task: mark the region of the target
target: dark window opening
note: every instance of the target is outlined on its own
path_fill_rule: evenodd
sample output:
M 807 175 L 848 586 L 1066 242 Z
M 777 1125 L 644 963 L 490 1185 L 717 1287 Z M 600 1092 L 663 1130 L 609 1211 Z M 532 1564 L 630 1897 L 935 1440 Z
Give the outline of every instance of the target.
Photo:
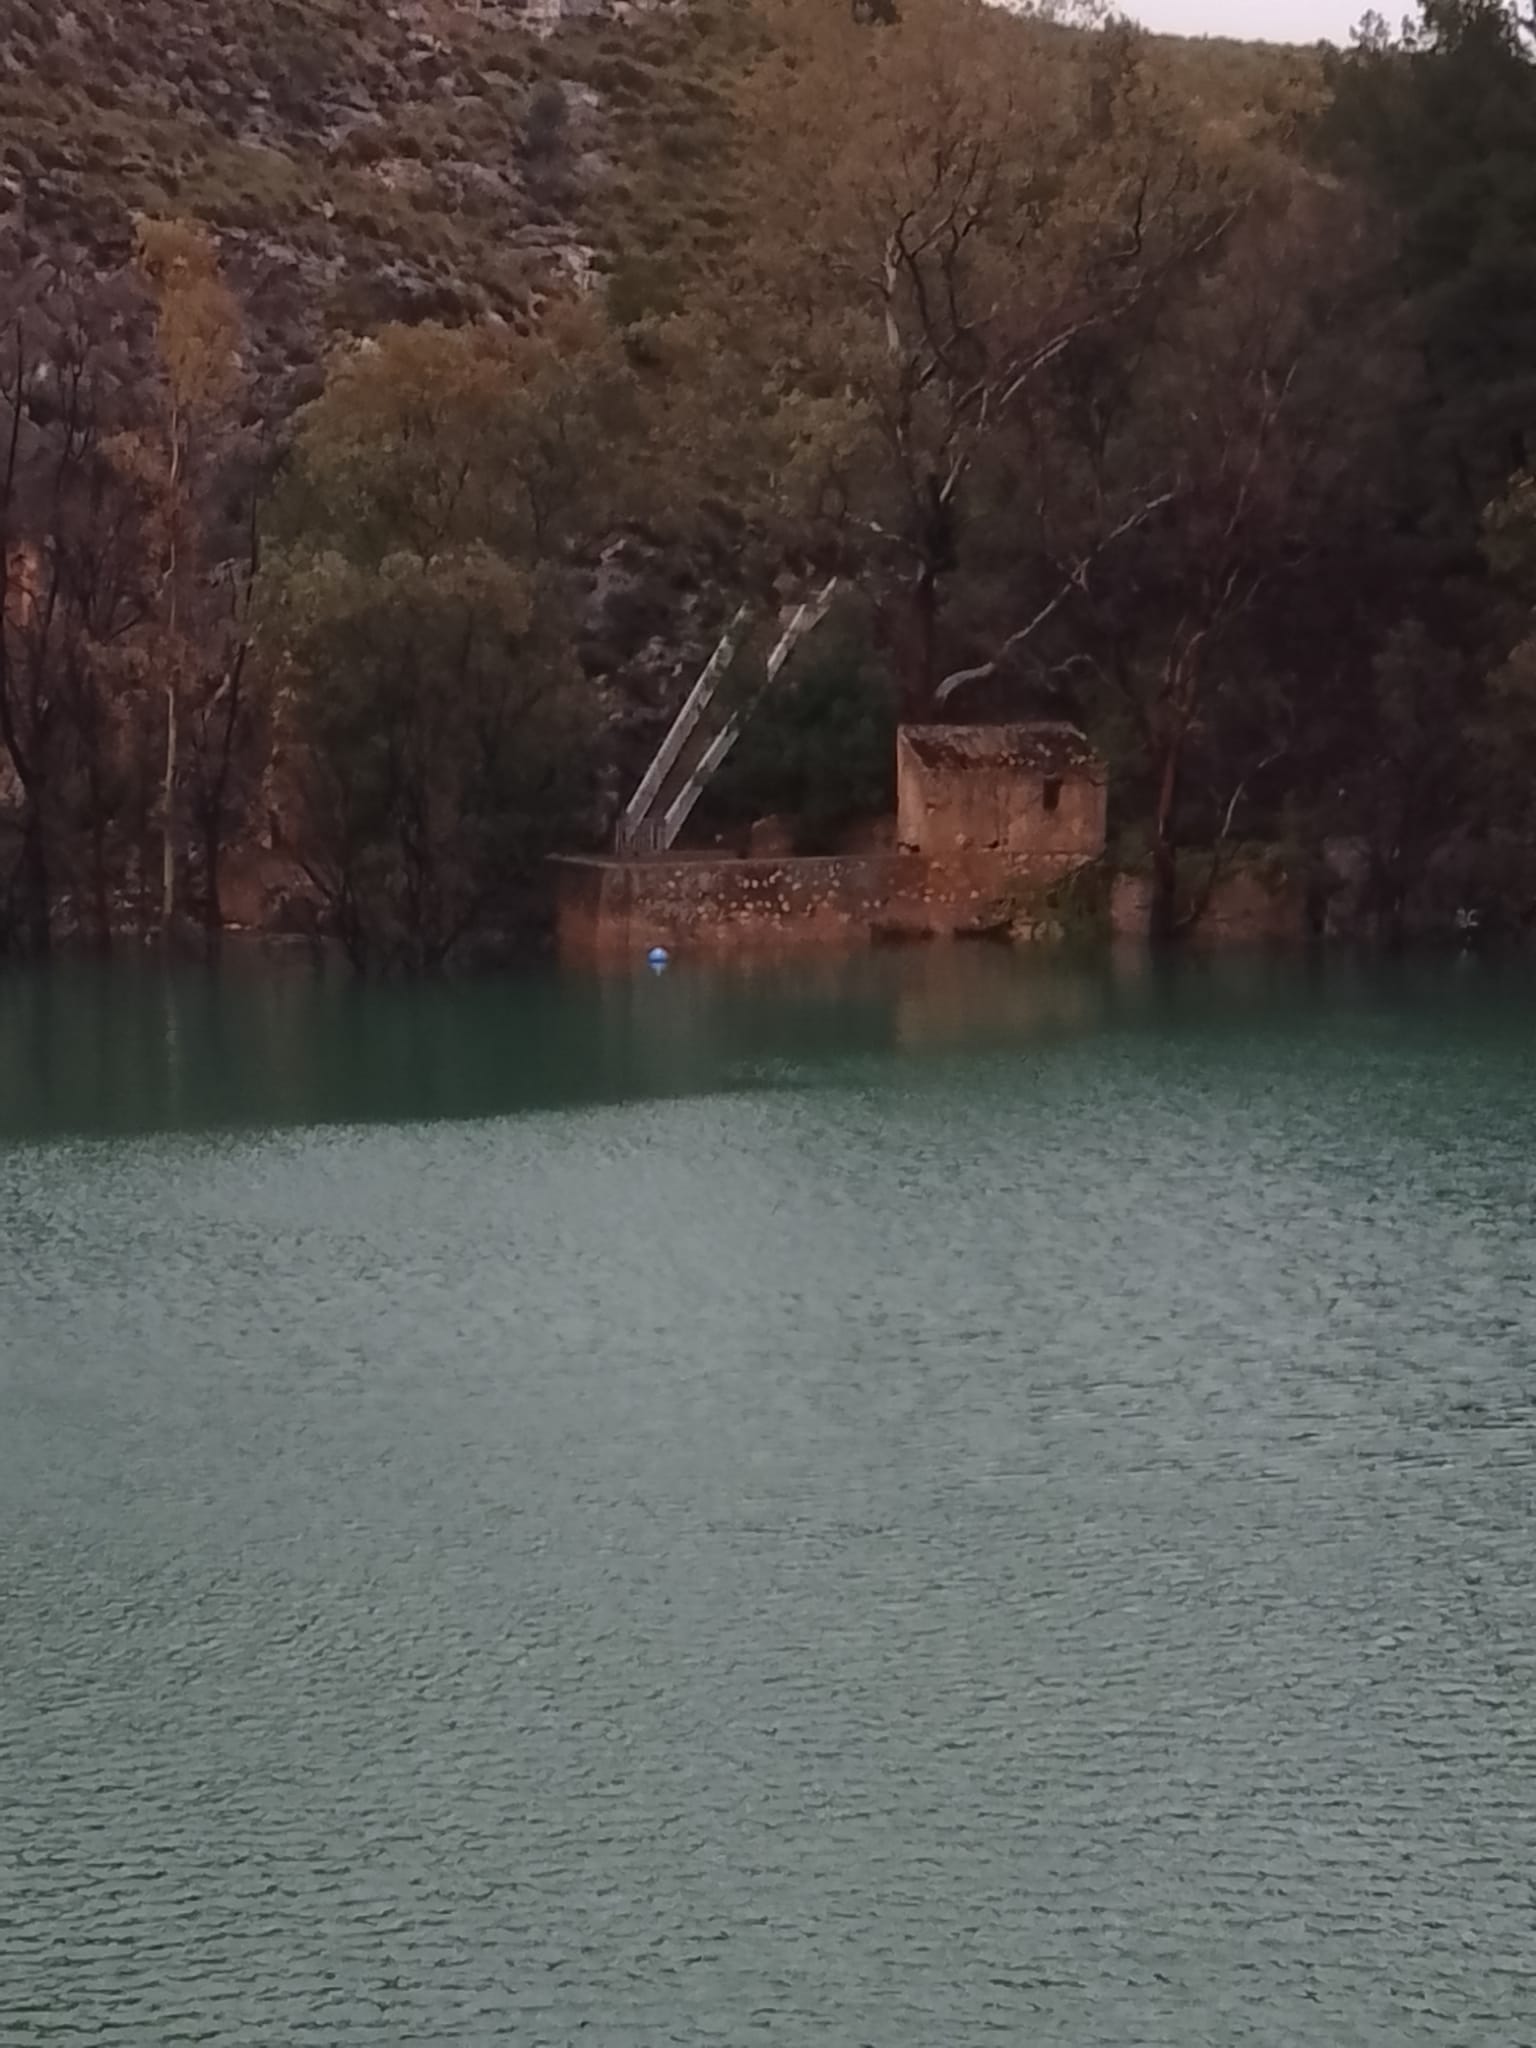
M 1044 779 L 1042 792 L 1043 802 L 1043 809 L 1046 814 L 1054 814 L 1059 808 L 1062 791 L 1062 780 L 1056 776 Z

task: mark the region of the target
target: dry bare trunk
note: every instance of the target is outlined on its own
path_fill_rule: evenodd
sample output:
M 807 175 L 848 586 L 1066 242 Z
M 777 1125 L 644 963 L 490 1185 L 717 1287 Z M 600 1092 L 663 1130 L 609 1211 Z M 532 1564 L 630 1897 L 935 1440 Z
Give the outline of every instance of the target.
M 918 572 L 911 595 L 909 637 L 903 665 L 905 670 L 903 694 L 905 715 L 910 720 L 921 721 L 931 716 L 936 704 L 938 602 L 937 579 L 931 567 L 924 565 Z
M 162 868 L 161 941 L 167 947 L 172 942 L 176 904 L 175 783 L 179 734 L 177 660 L 180 489 L 182 470 L 182 416 L 179 404 L 173 402 L 170 418 L 170 455 L 166 504 L 168 546 L 164 582 L 168 603 L 165 655 L 169 662 L 166 679 L 166 746 L 162 811 Z
M 98 813 L 93 819 L 91 831 L 92 859 L 92 893 L 98 946 L 103 952 L 110 951 L 112 943 L 112 922 L 107 871 L 104 828 Z
M 219 944 L 223 929 L 220 884 L 222 840 L 218 822 L 214 819 L 204 824 L 204 877 L 205 889 L 204 912 L 205 935 L 211 949 Z
M 166 743 L 163 796 L 161 935 L 163 942 L 169 944 L 173 932 L 176 904 L 175 785 L 179 731 L 178 708 L 176 685 L 173 679 L 166 684 Z
M 1178 788 L 1181 745 L 1180 736 L 1169 736 L 1161 769 L 1154 818 L 1152 854 L 1152 892 L 1148 934 L 1154 944 L 1171 944 L 1179 934 L 1177 851 L 1173 837 L 1174 817 Z
M 27 821 L 21 856 L 22 912 L 29 953 L 36 958 L 46 957 L 51 948 L 51 887 L 43 823 L 34 807 Z

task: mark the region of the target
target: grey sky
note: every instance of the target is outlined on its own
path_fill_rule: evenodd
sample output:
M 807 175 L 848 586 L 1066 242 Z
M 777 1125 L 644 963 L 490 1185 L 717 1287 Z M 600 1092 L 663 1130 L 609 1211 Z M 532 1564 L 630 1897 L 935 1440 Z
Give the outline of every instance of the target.
M 1324 37 L 1347 43 L 1351 29 L 1370 5 L 1370 0 L 1121 0 L 1123 11 L 1152 29 L 1193 34 L 1212 34 L 1286 41 L 1312 41 Z M 1379 11 L 1393 20 L 1409 9 L 1404 0 L 1385 5 L 1376 0 Z

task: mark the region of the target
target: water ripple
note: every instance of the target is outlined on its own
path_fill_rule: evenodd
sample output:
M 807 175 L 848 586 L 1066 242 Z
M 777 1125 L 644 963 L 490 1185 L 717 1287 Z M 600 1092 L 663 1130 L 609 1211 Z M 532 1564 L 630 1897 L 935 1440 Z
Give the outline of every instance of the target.
M 1384 1073 L 1281 1045 L 1234 1058 L 1114 1035 L 1038 1053 L 877 1062 L 842 1087 L 567 1111 L 494 1123 L 37 1146 L 0 1159 L 14 1261 L 0 1284 L 0 1588 L 7 1665 L 0 1728 L 0 2040 L 11 2043 L 320 2043 L 943 2044 L 1517 2044 L 1536 2041 L 1536 1578 L 1531 1551 L 1536 1294 L 1525 1112 L 1498 1062 L 1451 1074 L 1394 1046 Z

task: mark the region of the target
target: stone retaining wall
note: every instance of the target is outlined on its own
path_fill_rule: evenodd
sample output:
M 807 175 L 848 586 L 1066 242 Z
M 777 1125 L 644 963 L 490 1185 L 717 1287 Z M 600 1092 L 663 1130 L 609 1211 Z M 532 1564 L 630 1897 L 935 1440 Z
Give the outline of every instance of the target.
M 561 952 L 577 958 L 637 958 L 656 945 L 680 952 L 867 943 L 883 938 L 924 938 L 1003 930 L 1013 925 L 1022 899 L 1082 864 L 1070 857 L 969 853 L 938 858 L 895 852 L 794 858 L 677 857 L 627 860 L 571 857 L 557 861 L 557 922 Z

